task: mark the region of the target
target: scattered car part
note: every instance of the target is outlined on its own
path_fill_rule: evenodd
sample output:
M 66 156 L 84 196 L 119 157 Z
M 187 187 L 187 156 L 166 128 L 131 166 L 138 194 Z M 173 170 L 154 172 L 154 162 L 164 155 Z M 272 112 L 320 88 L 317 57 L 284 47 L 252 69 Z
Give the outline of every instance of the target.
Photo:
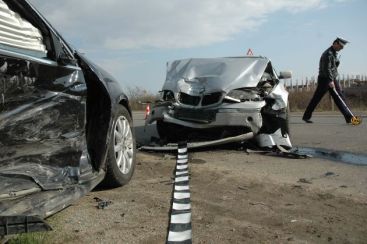
M 206 141 L 194 142 L 187 143 L 187 148 L 190 149 L 195 149 L 221 145 L 229 143 L 240 142 L 241 142 L 252 139 L 254 136 L 252 132 L 250 132 L 250 133 L 238 135 L 238 136 L 229 137 L 221 139 L 215 140 Z M 161 146 L 162 145 L 148 145 L 140 147 L 139 150 L 152 151 L 173 151 L 177 150 L 178 146 L 178 144 L 174 143 L 169 143 L 169 144 Z
M 16 234 L 20 232 L 29 233 L 31 232 L 48 231 L 53 229 L 45 222 L 40 218 L 36 216 L 0 216 L 0 239 L 2 236 Z
M 104 200 L 97 197 L 94 197 L 94 198 L 97 203 L 97 208 L 100 209 L 104 209 L 110 205 L 111 203 L 112 205 L 112 201 L 108 200 Z

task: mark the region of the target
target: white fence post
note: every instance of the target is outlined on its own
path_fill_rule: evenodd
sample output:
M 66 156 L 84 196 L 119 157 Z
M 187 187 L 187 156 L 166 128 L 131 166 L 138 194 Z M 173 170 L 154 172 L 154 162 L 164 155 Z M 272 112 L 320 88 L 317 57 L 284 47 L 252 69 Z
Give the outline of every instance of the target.
M 305 78 L 306 86 L 306 91 L 309 91 L 309 82 L 308 77 Z
M 299 90 L 298 80 L 298 78 L 296 81 L 296 92 L 300 91 Z

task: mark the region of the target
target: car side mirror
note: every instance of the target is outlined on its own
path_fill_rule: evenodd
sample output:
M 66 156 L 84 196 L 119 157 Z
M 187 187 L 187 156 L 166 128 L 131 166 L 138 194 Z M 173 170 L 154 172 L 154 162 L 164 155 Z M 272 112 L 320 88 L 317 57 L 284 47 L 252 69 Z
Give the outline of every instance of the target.
M 287 79 L 292 78 L 292 72 L 290 71 L 281 71 L 279 74 L 278 78 L 281 79 Z
M 71 58 L 63 52 L 61 52 L 58 57 L 57 60 L 57 62 L 61 65 L 66 66 L 64 65 L 72 64 L 74 63 L 74 59 Z

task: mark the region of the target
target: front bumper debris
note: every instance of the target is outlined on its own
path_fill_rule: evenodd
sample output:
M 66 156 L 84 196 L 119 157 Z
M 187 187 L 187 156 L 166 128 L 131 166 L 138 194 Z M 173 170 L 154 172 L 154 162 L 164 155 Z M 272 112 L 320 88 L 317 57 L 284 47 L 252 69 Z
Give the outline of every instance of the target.
M 0 237 L 7 235 L 17 234 L 22 233 L 28 233 L 32 232 L 49 231 L 53 229 L 44 221 L 44 220 L 39 217 L 35 216 L 0 216 Z

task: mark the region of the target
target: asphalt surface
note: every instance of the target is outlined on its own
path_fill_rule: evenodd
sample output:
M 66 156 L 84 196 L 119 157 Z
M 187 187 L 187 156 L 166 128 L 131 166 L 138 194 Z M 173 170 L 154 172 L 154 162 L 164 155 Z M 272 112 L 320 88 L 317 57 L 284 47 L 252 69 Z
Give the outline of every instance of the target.
M 364 120 L 361 125 L 357 126 L 346 124 L 344 119 L 340 113 L 322 112 L 318 113 L 314 113 L 312 120 L 315 123 L 309 124 L 302 121 L 302 113 L 291 113 L 290 120 L 290 126 L 291 140 L 294 147 L 302 147 L 321 148 L 339 151 L 344 151 L 356 153 L 367 153 L 367 112 L 360 112 L 358 113 Z M 136 132 L 137 142 L 143 145 L 149 143 L 152 137 L 158 137 L 155 127 L 155 124 L 145 126 L 144 116 L 144 112 L 134 112 L 134 123 Z

